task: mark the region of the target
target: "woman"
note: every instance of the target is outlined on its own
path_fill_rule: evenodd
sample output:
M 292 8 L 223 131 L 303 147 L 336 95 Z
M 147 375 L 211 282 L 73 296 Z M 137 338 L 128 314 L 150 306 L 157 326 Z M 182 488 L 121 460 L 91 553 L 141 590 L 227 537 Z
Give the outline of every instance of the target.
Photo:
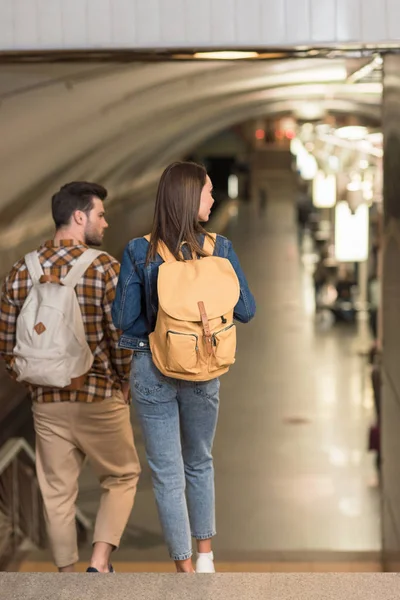
M 157 194 L 152 232 L 150 242 L 143 238 L 131 240 L 124 252 L 113 311 L 114 325 L 121 330 L 120 347 L 134 349 L 131 374 L 131 386 L 134 405 L 143 432 L 146 454 L 151 469 L 154 490 L 161 523 L 170 554 L 178 572 L 193 572 L 191 536 L 197 540 L 196 572 L 215 572 L 214 567 L 211 539 L 215 534 L 215 511 L 213 458 L 211 454 L 218 414 L 219 396 L 219 379 L 201 382 L 179 380 L 165 376 L 153 364 L 148 335 L 154 331 L 158 312 L 157 280 L 159 267 L 164 262 L 158 252 L 159 242 L 163 242 L 177 261 L 208 256 L 203 248 L 206 232 L 199 223 L 208 221 L 213 202 L 211 182 L 203 166 L 187 162 L 178 162 L 169 166 L 162 175 Z M 230 241 L 217 235 L 213 255 L 226 258 L 231 262 L 240 283 L 240 298 L 234 310 L 234 319 L 246 323 L 255 315 L 255 303 Z

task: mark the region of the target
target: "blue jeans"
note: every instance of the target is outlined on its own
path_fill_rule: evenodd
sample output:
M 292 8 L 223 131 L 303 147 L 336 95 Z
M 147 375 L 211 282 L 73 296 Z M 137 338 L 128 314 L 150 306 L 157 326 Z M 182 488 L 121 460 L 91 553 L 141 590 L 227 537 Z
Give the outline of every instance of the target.
M 192 556 L 192 537 L 201 540 L 210 538 L 215 535 L 215 503 L 213 459 L 211 453 L 217 422 L 219 402 L 219 379 L 206 382 L 187 382 L 163 376 L 155 366 L 149 352 L 135 352 L 132 363 L 131 382 L 133 401 L 143 434 L 147 459 L 152 472 L 152 481 L 160 519 L 170 556 L 174 560 L 185 560 Z

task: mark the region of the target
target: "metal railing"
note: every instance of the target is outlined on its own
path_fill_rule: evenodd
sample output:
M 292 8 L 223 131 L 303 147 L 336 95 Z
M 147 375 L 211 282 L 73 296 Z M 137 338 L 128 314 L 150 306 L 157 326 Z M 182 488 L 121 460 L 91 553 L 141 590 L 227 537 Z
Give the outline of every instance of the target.
M 38 548 L 45 548 L 47 544 L 46 528 L 44 519 L 42 499 L 35 471 L 35 453 L 28 443 L 23 438 L 10 438 L 0 450 L 0 570 L 4 569 L 17 553 L 23 541 L 28 539 Z M 78 539 L 80 543 L 86 541 L 88 532 L 91 528 L 91 522 L 77 509 L 76 519 L 77 523 Z

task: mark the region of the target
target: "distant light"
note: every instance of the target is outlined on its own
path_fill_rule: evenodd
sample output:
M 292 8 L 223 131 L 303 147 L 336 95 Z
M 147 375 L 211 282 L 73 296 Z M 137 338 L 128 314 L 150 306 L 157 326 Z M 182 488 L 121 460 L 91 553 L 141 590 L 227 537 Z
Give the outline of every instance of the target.
M 265 131 L 262 129 L 257 129 L 255 133 L 255 136 L 257 140 L 261 140 L 265 139 Z
M 314 128 L 314 125 L 312 123 L 308 122 L 307 122 L 302 125 L 302 130 L 307 133 L 313 132 Z
M 329 455 L 330 463 L 333 465 L 338 467 L 347 466 L 349 462 L 348 455 L 345 451 L 337 447 L 332 447 L 329 451 Z
M 373 145 L 382 146 L 383 142 L 383 133 L 381 132 L 376 132 L 368 134 L 368 139 Z
M 276 130 L 275 135 L 276 139 L 281 140 L 283 140 L 284 136 L 284 132 L 281 130 Z
M 314 179 L 316 175 L 318 170 L 318 166 L 315 157 L 304 150 L 304 152 L 301 152 L 297 157 L 297 166 L 301 176 L 304 180 L 309 181 Z
M 258 52 L 234 51 L 218 51 L 216 52 L 200 52 L 194 54 L 194 58 L 199 59 L 207 59 L 230 60 L 247 59 L 260 57 Z
M 335 175 L 326 175 L 321 171 L 319 171 L 313 181 L 313 203 L 316 208 L 332 208 L 336 203 L 336 179 Z
M 294 139 L 296 134 L 295 133 L 294 131 L 288 130 L 285 135 L 288 140 L 292 140 Z
M 359 262 L 367 260 L 368 256 L 369 216 L 369 210 L 367 204 L 362 204 L 352 213 L 347 202 L 341 202 L 337 204 L 335 214 L 335 256 L 338 262 Z
M 235 199 L 238 197 L 239 193 L 238 177 L 235 175 L 230 175 L 228 178 L 228 194 L 231 199 Z
M 302 143 L 299 138 L 295 137 L 292 141 L 291 139 L 290 147 L 290 151 L 292 155 L 296 156 L 302 151 L 303 147 Z
M 296 137 L 290 141 L 290 151 L 296 158 L 296 167 L 301 176 L 305 180 L 313 180 L 316 175 L 318 171 L 318 167 L 317 162 L 314 156 L 308 152 L 299 138 Z
M 370 204 L 373 200 L 374 195 L 373 190 L 373 181 L 369 181 L 367 180 L 362 183 L 363 195 L 364 199 Z
M 330 125 L 326 123 L 322 123 L 317 125 L 316 124 L 315 130 L 316 128 L 317 133 L 322 134 L 329 133 L 332 128 L 331 125 Z
M 368 133 L 368 129 L 363 126 L 346 126 L 336 129 L 335 133 L 338 137 L 342 139 L 353 140 L 355 141 L 364 139 Z
M 238 216 L 239 212 L 238 205 L 236 204 L 231 204 L 228 209 L 228 212 L 229 216 L 234 217 Z
M 362 189 L 361 182 L 359 181 L 350 181 L 347 186 L 347 190 L 353 192 L 359 191 Z
M 314 128 L 312 124 L 307 122 L 303 124 L 301 129 L 303 134 L 308 135 L 312 134 Z
M 330 155 L 328 161 L 329 166 L 332 171 L 337 171 L 339 168 L 339 159 L 337 156 L 333 155 Z
M 295 109 L 295 113 L 298 119 L 305 120 L 313 120 L 322 119 L 325 113 L 325 110 L 321 103 L 308 101 L 303 103 L 297 108 Z
M 368 160 L 364 159 L 361 159 L 359 165 L 362 170 L 364 170 L 368 168 L 369 164 Z

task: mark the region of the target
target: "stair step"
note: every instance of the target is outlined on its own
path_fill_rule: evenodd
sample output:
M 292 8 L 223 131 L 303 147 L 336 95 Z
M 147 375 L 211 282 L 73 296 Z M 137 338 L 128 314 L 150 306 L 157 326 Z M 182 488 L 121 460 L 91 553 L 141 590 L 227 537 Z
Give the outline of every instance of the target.
M 318 573 L 332 573 L 336 572 L 345 573 L 363 573 L 382 572 L 382 567 L 379 561 L 322 562 L 223 562 L 215 561 L 217 572 L 224 573 L 305 573 L 309 572 Z M 171 573 L 175 572 L 173 562 L 125 562 L 113 561 L 113 565 L 117 573 L 142 573 L 146 572 L 161 573 Z M 19 572 L 56 572 L 55 566 L 50 562 L 44 562 L 26 561 L 19 567 Z M 76 572 L 85 572 L 88 564 L 81 562 L 76 565 Z

